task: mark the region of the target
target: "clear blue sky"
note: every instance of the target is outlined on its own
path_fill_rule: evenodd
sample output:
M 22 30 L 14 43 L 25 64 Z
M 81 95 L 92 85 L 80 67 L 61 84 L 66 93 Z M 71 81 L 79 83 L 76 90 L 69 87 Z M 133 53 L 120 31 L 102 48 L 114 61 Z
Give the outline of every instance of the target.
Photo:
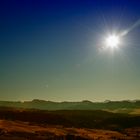
M 113 55 L 108 52 L 100 53 L 98 48 L 102 40 L 100 36 L 104 36 L 106 32 L 113 30 L 120 31 L 124 30 L 128 28 L 140 19 L 140 0 L 1 0 L 0 3 L 0 100 L 31 100 L 36 98 L 41 99 L 57 101 L 77 101 L 82 100 L 103 101 L 107 99 L 111 100 L 140 99 L 140 31 L 140 27 L 138 27 L 132 31 L 126 36 L 123 39 L 124 44 L 121 46 L 119 51 L 115 51 Z

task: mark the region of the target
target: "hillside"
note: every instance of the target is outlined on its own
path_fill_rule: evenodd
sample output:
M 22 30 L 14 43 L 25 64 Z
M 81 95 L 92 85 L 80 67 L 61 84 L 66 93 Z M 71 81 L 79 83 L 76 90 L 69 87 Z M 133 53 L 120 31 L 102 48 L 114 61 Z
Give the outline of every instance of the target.
M 124 140 L 136 140 L 140 138 L 140 116 L 131 115 L 127 114 L 114 113 L 98 110 L 63 110 L 51 111 L 32 109 L 19 109 L 7 107 L 0 107 L 0 139 L 3 140 L 10 140 L 8 139 L 17 140 L 19 139 L 24 140 L 28 139 L 33 140 L 54 140 L 52 139 L 59 140 L 94 140 L 92 139 L 101 140 L 112 140 L 117 139 Z
M 42 124 L 61 125 L 68 127 L 75 127 L 94 128 L 102 129 L 117 130 L 123 130 L 123 128 L 135 127 L 139 127 L 140 125 L 140 116 L 130 115 L 126 114 L 114 113 L 98 110 L 91 111 L 89 110 L 67 110 L 49 111 L 41 110 L 29 109 L 25 109 L 5 108 L 1 108 L 0 111 L 0 119 L 13 120 L 17 120 L 27 122 L 37 123 Z

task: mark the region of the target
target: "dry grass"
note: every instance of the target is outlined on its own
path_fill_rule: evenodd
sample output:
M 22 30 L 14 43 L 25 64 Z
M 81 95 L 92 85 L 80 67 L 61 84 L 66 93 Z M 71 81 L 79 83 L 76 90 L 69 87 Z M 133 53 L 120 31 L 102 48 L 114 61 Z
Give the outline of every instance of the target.
M 8 140 L 10 137 L 10 140 L 18 140 L 16 139 L 23 140 L 27 139 L 32 140 L 43 140 L 48 139 L 52 140 L 55 139 L 55 140 L 59 139 L 63 140 L 72 139 L 78 140 L 82 139 L 101 140 L 112 140 L 116 139 L 128 140 L 133 140 L 138 139 L 140 131 L 140 128 L 131 129 L 133 128 L 125 129 L 124 132 L 126 133 L 122 133 L 115 131 L 106 130 L 96 129 L 78 128 L 68 128 L 61 126 L 47 125 L 41 126 L 37 124 L 33 124 L 26 122 L 16 121 L 0 120 L 0 140 Z

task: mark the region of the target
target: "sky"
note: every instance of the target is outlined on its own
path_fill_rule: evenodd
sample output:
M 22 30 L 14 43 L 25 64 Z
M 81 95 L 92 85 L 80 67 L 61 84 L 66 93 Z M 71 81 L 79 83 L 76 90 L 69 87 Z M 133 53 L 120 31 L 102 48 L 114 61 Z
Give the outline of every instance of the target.
M 116 100 L 131 100 L 140 99 L 140 26 L 134 29 L 121 39 L 121 44 L 118 50 L 113 51 L 100 49 L 103 44 L 103 38 L 110 32 L 120 32 L 128 29 L 140 19 L 140 1 L 136 0 L 21 0 L 1 0 L 0 3 L 0 100 L 26 100 L 39 99 L 57 101 L 74 101 L 89 100 L 93 101 Z

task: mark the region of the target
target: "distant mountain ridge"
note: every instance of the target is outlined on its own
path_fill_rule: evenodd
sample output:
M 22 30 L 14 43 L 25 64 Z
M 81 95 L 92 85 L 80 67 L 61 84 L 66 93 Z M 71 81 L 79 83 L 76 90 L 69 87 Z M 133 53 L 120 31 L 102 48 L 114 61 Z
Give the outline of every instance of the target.
M 44 110 L 106 110 L 125 109 L 140 109 L 140 100 L 136 100 L 128 101 L 127 100 L 121 101 L 111 101 L 107 100 L 104 102 L 94 102 L 86 100 L 77 102 L 66 102 L 68 101 L 60 102 L 47 101 L 43 100 L 35 99 L 31 101 L 23 101 L 25 102 L 17 101 L 0 101 L 0 106 L 3 107 L 8 107 L 25 108 L 39 109 Z

